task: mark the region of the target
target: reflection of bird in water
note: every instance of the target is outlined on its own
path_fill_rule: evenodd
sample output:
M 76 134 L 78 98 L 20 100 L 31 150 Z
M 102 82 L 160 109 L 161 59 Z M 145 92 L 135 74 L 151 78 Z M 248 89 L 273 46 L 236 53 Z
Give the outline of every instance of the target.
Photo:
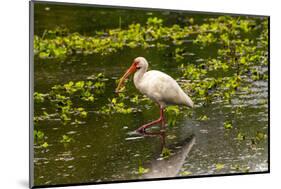
M 143 178 L 161 178 L 174 177 L 178 175 L 188 155 L 192 148 L 195 143 L 195 136 L 192 134 L 186 137 L 183 141 L 177 142 L 175 144 L 169 145 L 167 146 L 165 141 L 166 139 L 166 134 L 165 130 L 160 132 L 145 132 L 143 136 L 160 137 L 161 141 L 161 150 L 162 154 L 165 147 L 170 152 L 168 156 L 160 159 L 158 158 L 145 165 L 145 167 L 149 171 L 141 176 Z
M 158 137 L 162 140 L 160 141 L 161 143 L 161 153 L 165 147 L 166 143 L 166 131 L 161 131 L 159 132 L 147 132 L 143 133 L 144 136 L 157 137 Z
M 160 110 L 160 117 L 156 120 L 146 124 L 138 128 L 137 131 L 141 133 L 145 133 L 145 130 L 153 125 L 160 123 L 162 124 L 162 130 L 165 126 L 164 115 L 164 108 L 168 105 L 183 105 L 193 107 L 193 103 L 189 96 L 184 92 L 173 78 L 166 74 L 162 72 L 154 70 L 147 71 L 148 67 L 148 63 L 145 58 L 141 57 L 137 57 L 139 58 L 135 58 L 130 68 L 126 72 L 120 80 L 116 92 L 118 92 L 122 86 L 126 78 L 131 74 L 135 72 L 134 77 L 134 83 L 136 87 L 140 92 L 148 97 L 152 100 L 159 104 Z

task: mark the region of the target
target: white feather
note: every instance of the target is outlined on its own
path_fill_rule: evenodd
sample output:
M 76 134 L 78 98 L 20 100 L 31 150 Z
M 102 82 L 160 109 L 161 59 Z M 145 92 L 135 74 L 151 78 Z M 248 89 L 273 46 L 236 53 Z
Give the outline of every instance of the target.
M 134 83 L 136 87 L 140 92 L 159 104 L 163 107 L 167 105 L 185 105 L 191 107 L 193 107 L 193 103 L 189 96 L 185 93 L 174 79 L 168 75 L 162 72 L 156 70 L 152 70 L 147 72 L 148 65 L 147 61 L 143 58 L 139 56 L 139 70 L 137 70 L 134 76 Z

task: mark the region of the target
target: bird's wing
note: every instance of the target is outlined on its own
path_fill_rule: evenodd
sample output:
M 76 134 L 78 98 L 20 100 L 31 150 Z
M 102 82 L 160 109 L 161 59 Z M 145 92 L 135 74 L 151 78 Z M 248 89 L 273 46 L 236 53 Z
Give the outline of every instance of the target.
M 180 87 L 174 79 L 168 75 L 162 72 L 154 70 L 152 70 L 145 73 L 143 82 L 144 90 L 140 92 L 142 92 L 152 99 L 158 102 L 162 102 L 166 104 L 181 104 L 186 105 L 187 97 L 187 96 Z

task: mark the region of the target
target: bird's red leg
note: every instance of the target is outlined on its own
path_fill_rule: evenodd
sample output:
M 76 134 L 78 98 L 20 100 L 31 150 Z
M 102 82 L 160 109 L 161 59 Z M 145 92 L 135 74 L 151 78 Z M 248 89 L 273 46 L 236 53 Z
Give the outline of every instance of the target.
M 165 121 L 164 112 L 164 108 L 160 107 L 160 115 L 162 118 L 161 125 L 162 123 L 161 127 L 161 131 L 162 129 L 164 132 L 165 128 Z
M 161 123 L 162 123 L 162 127 L 163 127 L 164 121 L 164 111 L 162 107 L 160 105 L 160 117 L 156 120 L 146 124 L 142 126 L 137 129 L 137 132 L 141 133 L 145 133 L 145 129 L 146 129 L 156 124 Z

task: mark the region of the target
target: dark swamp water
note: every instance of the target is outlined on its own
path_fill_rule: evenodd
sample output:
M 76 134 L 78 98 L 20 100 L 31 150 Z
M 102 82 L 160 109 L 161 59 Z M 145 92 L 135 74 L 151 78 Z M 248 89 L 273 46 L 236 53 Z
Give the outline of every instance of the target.
M 85 107 L 87 115 L 80 124 L 76 124 L 71 121 L 63 122 L 59 119 L 48 119 L 42 120 L 35 124 L 35 129 L 44 133 L 44 140 L 48 145 L 43 145 L 35 140 L 34 147 L 34 163 L 35 185 L 45 185 L 99 182 L 138 179 L 142 178 L 178 176 L 193 176 L 236 173 L 263 172 L 268 171 L 268 80 L 245 80 L 244 85 L 251 83 L 248 92 L 237 92 L 229 102 L 217 100 L 205 105 L 198 100 L 194 109 L 180 108 L 181 113 L 177 117 L 175 125 L 167 128 L 164 137 L 157 135 L 143 136 L 130 133 L 142 125 L 159 117 L 159 109 L 155 104 L 145 101 L 136 106 L 137 111 L 125 114 L 120 113 L 102 114 L 96 112 L 115 96 L 116 81 L 130 65 L 133 59 L 138 56 L 144 56 L 148 61 L 151 69 L 160 70 L 172 76 L 182 83 L 180 65 L 190 61 L 197 65 L 209 57 L 216 58 L 217 45 L 203 48 L 199 45 L 192 43 L 192 37 L 186 43 L 188 51 L 183 60 L 177 62 L 173 56 L 175 47 L 165 48 L 144 48 L 140 47 L 132 48 L 127 47 L 110 54 L 102 56 L 98 54 L 72 54 L 62 59 L 56 58 L 41 58 L 35 55 L 34 64 L 34 92 L 47 93 L 55 85 L 85 80 L 90 76 L 102 73 L 106 79 L 104 92 L 96 96 L 94 103 L 80 102 L 73 102 Z M 191 17 L 198 24 L 204 23 L 206 18 L 218 18 L 216 15 L 180 13 L 165 11 L 159 12 L 109 9 L 103 8 L 82 7 L 51 5 L 39 3 L 35 5 L 35 12 L 34 31 L 35 35 L 42 36 L 46 29 L 51 30 L 59 26 L 68 28 L 70 33 L 77 32 L 85 36 L 95 35 L 95 31 L 118 28 L 124 28 L 133 23 L 145 23 L 149 17 L 155 16 L 164 20 L 165 25 L 171 26 L 175 23 L 182 25 Z M 163 161 L 161 154 L 164 138 L 165 146 L 173 152 L 169 161 L 157 164 L 157 161 Z M 52 107 L 47 103 L 35 103 L 35 115 L 39 115 Z M 131 78 L 127 84 L 127 90 L 125 95 L 136 95 L 143 96 L 135 89 Z M 71 141 L 61 142 L 63 134 L 71 137 Z M 225 129 L 225 123 L 231 119 L 232 129 Z M 251 34 L 251 38 L 258 38 L 260 33 L 258 31 Z M 153 169 L 160 170 L 159 174 L 152 174 L 148 176 Z M 171 172 L 166 174 L 162 174 L 163 166 Z M 267 73 L 267 66 L 261 68 Z M 124 103 L 129 107 L 134 105 L 129 103 Z M 202 118 L 203 115 L 209 119 Z

